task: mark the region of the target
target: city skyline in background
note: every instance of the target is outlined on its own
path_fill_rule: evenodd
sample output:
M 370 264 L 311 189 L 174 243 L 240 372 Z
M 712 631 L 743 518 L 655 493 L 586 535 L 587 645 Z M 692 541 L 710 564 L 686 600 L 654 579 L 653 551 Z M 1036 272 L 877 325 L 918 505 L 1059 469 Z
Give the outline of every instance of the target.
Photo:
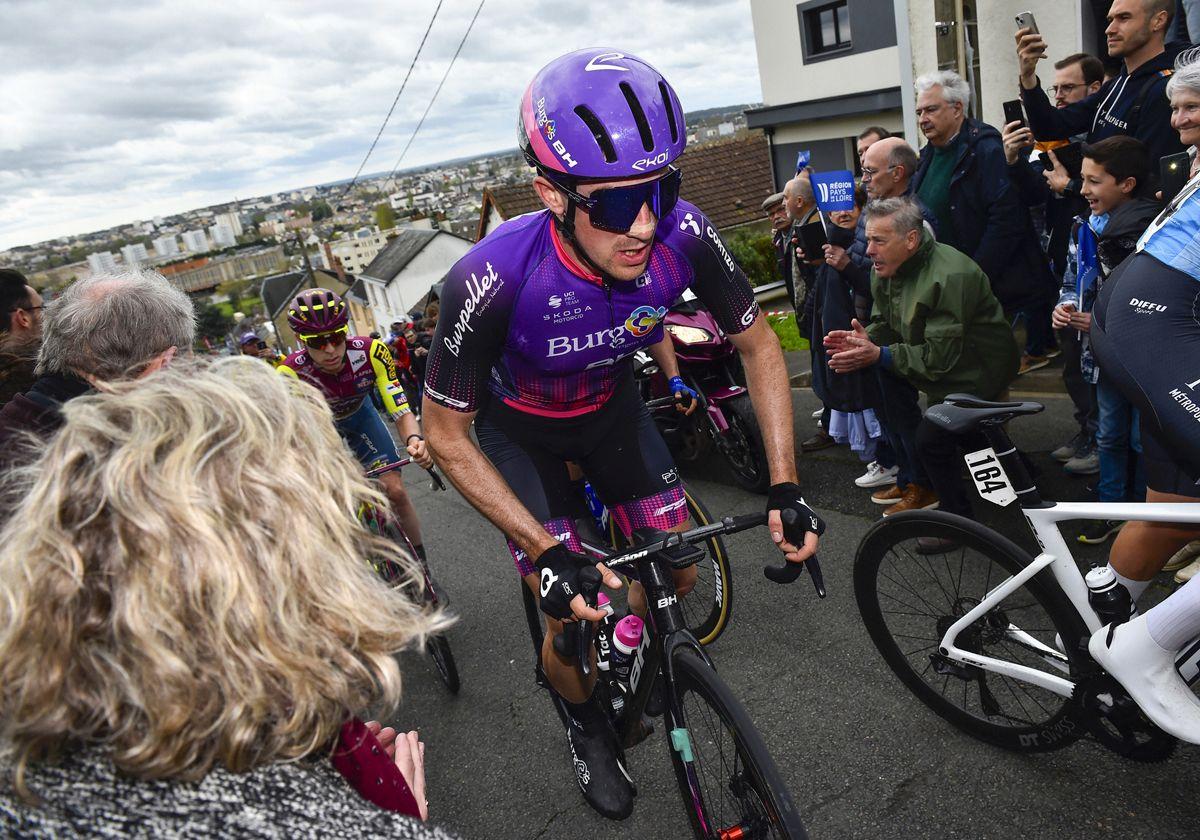
M 0 96 L 10 113 L 0 145 L 0 250 L 242 199 L 349 179 L 359 167 L 410 66 L 438 1 L 410 0 L 402 18 L 380 19 L 378 4 L 304 2 L 253 13 L 229 2 L 191 8 L 175 2 L 124 3 L 120 7 L 38 4 L 0 0 L 0 17 L 19 23 L 0 30 Z M 590 4 L 488 0 L 400 168 L 404 170 L 515 147 L 516 107 L 525 84 L 541 65 L 568 49 L 599 45 L 619 47 L 648 59 L 672 80 L 687 111 L 761 99 L 749 4 L 743 0 Z M 364 173 L 392 170 L 442 79 L 478 5 L 477 0 L 443 0 L 419 59 Z

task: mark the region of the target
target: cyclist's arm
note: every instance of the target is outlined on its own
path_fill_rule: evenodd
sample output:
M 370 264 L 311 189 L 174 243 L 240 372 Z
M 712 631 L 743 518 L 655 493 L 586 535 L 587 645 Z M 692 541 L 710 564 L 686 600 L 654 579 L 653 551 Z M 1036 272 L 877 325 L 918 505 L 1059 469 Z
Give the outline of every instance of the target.
M 475 508 L 533 559 L 557 542 L 521 503 L 495 468 L 471 438 L 469 432 L 476 412 L 464 412 L 445 407 L 432 400 L 424 400 L 423 419 L 427 440 L 438 465 L 459 491 Z
M 797 481 L 794 448 L 793 415 L 791 396 L 783 354 L 777 337 L 760 313 L 750 327 L 742 332 L 728 336 L 741 356 L 754 409 L 761 428 L 772 484 Z
M 411 417 L 411 409 L 408 403 L 406 393 L 399 384 L 394 361 L 391 353 L 383 342 L 375 338 L 370 345 L 370 360 L 375 377 L 375 384 L 382 401 L 384 408 L 402 431 L 401 420 L 405 415 Z
M 668 380 L 675 377 L 679 376 L 679 369 L 678 362 L 670 336 L 664 328 L 662 340 L 648 348 L 650 354 L 660 370 Z

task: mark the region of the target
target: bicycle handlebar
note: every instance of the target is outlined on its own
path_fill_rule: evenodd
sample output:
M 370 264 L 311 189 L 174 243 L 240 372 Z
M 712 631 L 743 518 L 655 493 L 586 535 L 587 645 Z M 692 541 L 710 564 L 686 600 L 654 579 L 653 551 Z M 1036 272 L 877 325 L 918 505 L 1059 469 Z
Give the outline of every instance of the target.
M 805 568 L 809 569 L 818 597 L 824 599 L 827 594 L 824 584 L 823 575 L 818 558 L 815 554 L 803 563 L 795 563 L 788 561 L 779 566 L 768 566 L 764 568 L 764 575 L 770 580 L 779 584 L 788 584 L 794 582 L 803 572 Z M 780 512 L 787 532 L 787 526 L 794 525 L 799 517 L 795 510 L 787 509 Z
M 366 477 L 371 478 L 377 477 L 388 472 L 399 469 L 412 463 L 414 459 L 410 458 L 403 458 L 395 462 L 385 464 L 370 470 L 365 473 Z M 431 489 L 438 491 L 446 491 L 446 486 L 436 468 L 432 466 L 426 470 L 431 479 Z
M 647 409 L 652 411 L 661 408 L 676 406 L 676 402 L 674 394 L 649 400 L 645 404 Z M 707 401 L 703 394 L 697 391 L 696 397 L 697 408 L 704 410 L 707 406 Z

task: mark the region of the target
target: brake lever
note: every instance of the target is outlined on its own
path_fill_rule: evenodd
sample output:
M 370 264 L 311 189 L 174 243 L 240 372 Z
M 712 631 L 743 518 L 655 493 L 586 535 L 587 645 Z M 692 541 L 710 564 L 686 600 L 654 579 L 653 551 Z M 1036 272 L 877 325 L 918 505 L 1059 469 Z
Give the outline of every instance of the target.
M 825 598 L 827 594 L 820 564 L 818 559 L 815 555 L 802 563 L 796 563 L 785 560 L 784 564 L 780 566 L 764 566 L 764 575 L 770 580 L 779 584 L 789 584 L 797 580 L 807 567 L 812 577 L 814 587 L 819 598 Z M 787 525 L 794 525 L 799 517 L 794 510 L 786 509 L 780 512 L 785 526 L 785 538 L 791 540 L 787 533 Z
M 431 479 L 431 490 L 436 491 L 446 491 L 446 485 L 437 471 L 436 468 L 431 466 L 426 470 Z

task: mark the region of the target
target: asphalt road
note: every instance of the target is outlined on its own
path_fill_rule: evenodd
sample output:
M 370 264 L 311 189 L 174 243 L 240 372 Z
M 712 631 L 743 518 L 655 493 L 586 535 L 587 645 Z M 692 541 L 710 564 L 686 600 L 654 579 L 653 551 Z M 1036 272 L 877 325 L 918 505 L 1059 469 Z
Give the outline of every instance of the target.
M 1129 763 L 1088 740 L 1056 753 L 1022 756 L 977 742 L 938 718 L 901 686 L 884 664 L 863 629 L 853 598 L 850 572 L 857 542 L 880 512 L 852 482 L 862 469 L 853 454 L 840 447 L 800 458 L 804 492 L 828 520 L 822 555 L 829 597 L 818 602 L 806 576 L 789 588 L 766 582 L 759 568 L 776 557 L 764 531 L 750 531 L 727 539 L 734 565 L 735 597 L 731 626 L 710 650 L 724 679 L 744 703 L 782 770 L 813 838 L 1196 837 L 1194 799 L 1200 751 L 1185 745 L 1165 764 Z M 628 753 L 639 794 L 632 817 L 617 824 L 592 812 L 577 791 L 562 730 L 547 697 L 533 682 L 533 660 L 514 572 L 501 537 L 456 493 L 432 494 L 413 474 L 408 476 L 426 531 L 431 563 L 460 620 L 450 633 L 464 683 L 458 697 L 445 692 L 424 655 L 404 654 L 405 697 L 394 724 L 419 728 L 427 745 L 427 776 L 432 820 L 469 838 L 690 837 L 661 730 Z M 1049 395 L 1046 414 L 1013 423 L 1012 438 L 1044 469 L 1038 483 L 1050 499 L 1086 499 L 1083 480 L 1067 477 L 1045 454 L 1071 434 L 1069 402 Z M 758 511 L 763 501 L 731 485 L 719 463 L 685 465 L 684 478 L 716 516 Z M 1018 513 L 993 507 L 980 517 L 1023 545 L 1031 543 Z M 816 428 L 808 416 L 817 403 L 810 391 L 795 391 L 797 440 Z M 1079 552 L 1080 561 L 1102 559 L 1104 551 Z

